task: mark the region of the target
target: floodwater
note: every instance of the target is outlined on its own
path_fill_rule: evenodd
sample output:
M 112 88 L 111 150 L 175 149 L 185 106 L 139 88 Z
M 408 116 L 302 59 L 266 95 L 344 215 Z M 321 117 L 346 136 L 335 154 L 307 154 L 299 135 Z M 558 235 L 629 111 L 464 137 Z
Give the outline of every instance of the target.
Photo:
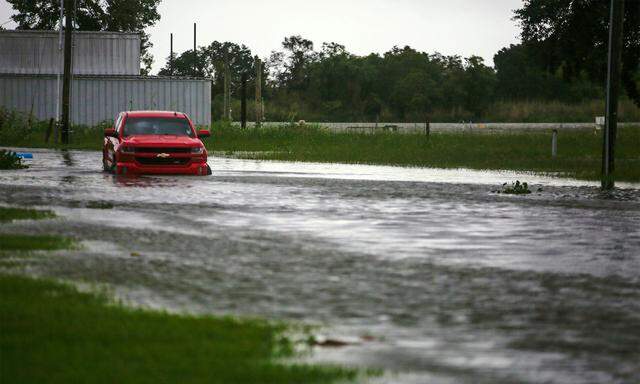
M 62 219 L 4 224 L 0 232 L 51 233 L 70 235 L 82 242 L 82 249 L 19 260 L 26 273 L 56 277 L 78 282 L 106 284 L 130 304 L 182 312 L 244 315 L 318 323 L 324 336 L 350 343 L 342 347 L 316 347 L 306 360 L 385 369 L 385 375 L 370 379 L 371 383 L 640 383 L 640 184 L 623 184 L 621 189 L 609 194 L 600 192 L 595 183 L 510 172 L 489 172 L 354 165 L 292 163 L 212 158 L 213 177 L 159 177 L 121 178 L 102 173 L 99 152 L 35 150 L 29 170 L 0 172 L 0 204 L 45 206 L 56 211 Z M 525 196 L 492 194 L 503 182 L 528 181 L 535 193 Z

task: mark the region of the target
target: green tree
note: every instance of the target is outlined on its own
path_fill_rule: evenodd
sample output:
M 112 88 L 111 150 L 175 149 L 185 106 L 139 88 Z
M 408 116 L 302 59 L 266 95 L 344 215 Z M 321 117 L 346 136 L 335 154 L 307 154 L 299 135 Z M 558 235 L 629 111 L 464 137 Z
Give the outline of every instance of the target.
M 465 93 L 464 104 L 465 109 L 473 113 L 474 119 L 481 119 L 483 115 L 493 102 L 496 82 L 496 75 L 493 69 L 485 65 L 482 58 L 477 56 L 471 56 L 465 60 L 465 72 L 462 84 Z
M 75 25 L 79 30 L 92 31 L 140 32 L 141 36 L 142 70 L 143 74 L 148 74 L 154 59 L 149 51 L 152 46 L 148 35 L 144 30 L 148 27 L 154 25 L 160 18 L 157 8 L 161 0 L 76 0 Z M 43 0 L 7 0 L 17 13 L 11 19 L 18 24 L 17 29 L 40 30 L 54 30 L 58 27 L 60 6 L 59 1 Z
M 171 61 L 169 57 L 164 67 L 160 70 L 159 75 L 166 76 L 172 75 L 179 76 L 213 77 L 217 84 L 223 81 L 224 71 L 224 64 L 228 63 L 232 77 L 232 81 L 237 81 L 242 73 L 247 72 L 250 76 L 255 76 L 254 72 L 254 60 L 250 49 L 245 46 L 229 42 L 221 42 L 215 41 L 207 46 L 199 47 L 194 55 L 194 50 L 188 50 L 173 58 L 173 68 L 171 68 Z
M 199 47 L 195 53 L 191 50 L 186 51 L 174 57 L 172 66 L 169 57 L 164 67 L 159 72 L 159 76 L 170 76 L 201 77 L 212 78 L 212 97 L 213 103 L 212 110 L 215 115 L 223 115 L 222 96 L 224 92 L 224 71 L 225 63 L 229 64 L 231 96 L 240 86 L 241 73 L 247 73 L 249 82 L 253 82 L 255 78 L 255 61 L 249 48 L 245 46 L 229 42 L 222 42 L 214 41 L 210 45 Z
M 163 76 L 194 77 L 212 77 L 213 71 L 209 57 L 204 49 L 197 49 L 195 56 L 193 50 L 188 50 L 179 55 L 174 55 L 172 64 L 169 57 L 165 66 L 159 71 L 158 75 Z
M 569 80 L 565 80 L 562 67 L 558 68 L 553 72 L 547 69 L 543 57 L 545 53 L 540 51 L 537 47 L 526 44 L 519 44 L 501 49 L 494 57 L 494 61 L 497 78 L 496 93 L 499 98 L 504 99 L 529 100 L 561 100 L 567 102 L 573 102 L 602 97 L 603 93 L 602 85 L 590 79 L 589 75 L 583 70 L 576 76 Z
M 282 46 L 288 54 L 289 58 L 285 65 L 286 70 L 285 75 L 286 75 L 285 80 L 290 88 L 294 90 L 301 90 L 305 88 L 308 79 L 306 73 L 307 65 L 313 61 L 315 56 L 313 49 L 313 42 L 309 40 L 305 39 L 298 35 L 285 38 L 282 44 Z
M 606 71 L 609 18 L 609 1 L 597 0 L 525 0 L 523 7 L 515 11 L 515 18 L 522 26 L 521 36 L 524 43 L 533 47 L 539 51 L 544 64 L 548 72 L 560 70 L 565 80 L 572 80 L 580 77 L 581 73 L 586 73 L 591 80 L 604 85 Z M 622 81 L 628 96 L 640 106 L 640 94 L 637 79 L 640 62 L 640 0 L 627 0 L 625 8 L 623 64 L 622 73 Z

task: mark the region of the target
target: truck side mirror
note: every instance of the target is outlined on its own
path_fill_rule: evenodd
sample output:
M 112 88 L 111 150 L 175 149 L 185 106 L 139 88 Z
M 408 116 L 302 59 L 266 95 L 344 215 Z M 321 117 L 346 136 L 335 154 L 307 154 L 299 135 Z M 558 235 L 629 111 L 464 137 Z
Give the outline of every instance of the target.
M 209 130 L 198 130 L 198 137 L 201 139 L 207 138 L 211 136 L 211 134 Z
M 104 130 L 104 136 L 107 137 L 113 137 L 117 138 L 117 131 L 113 128 L 108 128 Z

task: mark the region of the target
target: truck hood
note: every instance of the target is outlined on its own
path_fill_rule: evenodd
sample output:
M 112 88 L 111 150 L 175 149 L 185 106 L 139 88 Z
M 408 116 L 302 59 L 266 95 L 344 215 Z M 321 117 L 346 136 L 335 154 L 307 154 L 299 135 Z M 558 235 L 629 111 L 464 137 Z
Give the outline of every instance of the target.
M 187 136 L 163 135 L 140 135 L 136 136 L 131 136 L 124 139 L 123 138 L 122 145 L 142 146 L 147 146 L 168 147 L 172 146 L 179 147 L 187 147 L 201 146 L 202 144 L 200 140 L 196 138 L 191 138 Z

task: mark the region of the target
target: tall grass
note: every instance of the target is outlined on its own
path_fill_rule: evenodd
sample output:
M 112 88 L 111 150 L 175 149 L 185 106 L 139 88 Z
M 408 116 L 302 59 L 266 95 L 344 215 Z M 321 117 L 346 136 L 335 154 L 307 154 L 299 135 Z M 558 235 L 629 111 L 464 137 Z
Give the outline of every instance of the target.
M 108 121 L 91 127 L 80 125 L 73 126 L 70 133 L 71 145 L 62 145 L 59 138 L 60 132 L 53 128 L 49 129 L 49 121 L 42 121 L 34 119 L 27 114 L 15 111 L 8 111 L 0 106 L 0 146 L 27 147 L 67 148 L 82 149 L 100 149 L 102 145 L 102 141 L 104 129 L 111 125 Z M 58 133 L 57 138 L 55 135 L 56 131 Z
M 227 152 L 242 151 L 259 152 L 248 155 L 254 158 L 298 161 L 399 165 L 448 168 L 501 169 L 557 173 L 568 176 L 595 180 L 600 177 L 602 136 L 591 131 L 572 132 L 562 131 L 559 137 L 559 154 L 557 158 L 551 158 L 551 132 L 506 134 L 449 133 L 433 134 L 429 137 L 417 134 L 405 135 L 386 133 L 372 135 L 359 133 L 334 134 L 320 128 L 309 127 L 303 128 L 290 127 L 242 130 L 219 124 L 214 128 L 212 138 L 206 141 L 207 146 L 213 150 Z M 617 150 L 616 176 L 619 180 L 640 181 L 640 129 L 626 128 L 619 131 Z

